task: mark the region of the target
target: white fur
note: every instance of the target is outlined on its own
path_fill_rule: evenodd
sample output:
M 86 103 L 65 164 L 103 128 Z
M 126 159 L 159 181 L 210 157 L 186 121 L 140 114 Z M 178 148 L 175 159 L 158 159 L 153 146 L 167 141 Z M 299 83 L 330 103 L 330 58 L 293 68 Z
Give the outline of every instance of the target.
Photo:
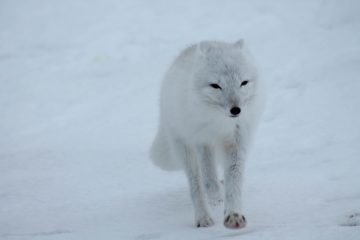
M 221 162 L 224 170 L 225 210 L 225 227 L 236 228 L 244 227 L 246 223 L 245 219 L 241 214 L 241 186 L 244 163 L 254 131 L 263 108 L 263 93 L 256 68 L 243 40 L 241 40 L 233 44 L 218 42 L 201 42 L 186 49 L 178 56 L 166 74 L 162 84 L 160 106 L 160 121 L 157 135 L 151 149 L 151 157 L 154 163 L 161 168 L 167 170 L 183 169 L 188 178 L 195 214 L 195 222 L 197 227 L 206 227 L 214 223 L 210 215 L 206 200 L 206 196 L 215 202 L 221 200 L 220 184 L 217 177 L 216 162 Z M 242 111 L 237 117 L 233 117 L 229 110 L 234 106 L 239 107 Z M 221 89 L 211 87 L 215 82 Z M 240 86 L 247 79 L 248 84 Z M 219 156 L 219 161 L 215 161 L 215 156 Z

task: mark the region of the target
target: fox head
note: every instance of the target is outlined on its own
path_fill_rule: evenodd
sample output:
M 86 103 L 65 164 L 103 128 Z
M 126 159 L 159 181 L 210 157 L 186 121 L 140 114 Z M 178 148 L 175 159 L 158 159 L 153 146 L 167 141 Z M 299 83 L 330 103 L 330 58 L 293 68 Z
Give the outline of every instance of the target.
M 199 102 L 215 110 L 221 111 L 224 115 L 235 118 L 239 116 L 245 111 L 247 106 L 256 95 L 256 91 L 258 86 L 257 74 L 257 70 L 248 51 L 244 46 L 244 41 L 241 40 L 233 44 L 214 42 L 202 42 L 197 45 L 196 55 L 198 59 L 196 67 L 194 71 L 195 84 L 194 89 Z

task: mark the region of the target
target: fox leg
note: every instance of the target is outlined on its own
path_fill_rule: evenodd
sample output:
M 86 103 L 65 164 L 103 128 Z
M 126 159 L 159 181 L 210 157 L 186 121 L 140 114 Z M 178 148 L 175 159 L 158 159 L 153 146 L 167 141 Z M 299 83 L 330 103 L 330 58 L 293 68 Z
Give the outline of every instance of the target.
M 211 205 L 216 205 L 222 201 L 222 197 L 220 185 L 217 174 L 217 171 L 215 162 L 213 148 L 212 150 L 210 146 L 201 146 L 203 147 L 199 147 L 199 156 L 201 171 L 204 182 L 205 189 Z
M 181 159 L 188 181 L 190 189 L 190 193 L 192 201 L 194 207 L 195 217 L 195 225 L 198 227 L 207 227 L 215 224 L 210 215 L 206 200 L 206 199 L 201 178 L 201 173 L 199 168 L 199 164 L 196 157 L 196 153 L 191 148 L 187 146 L 181 141 L 177 140 L 174 145 L 175 145 L 175 150 L 177 154 Z
M 246 152 L 245 147 L 240 140 L 240 136 L 236 135 L 234 141 L 230 143 L 225 144 L 225 157 L 224 174 L 225 196 L 225 212 L 224 225 L 228 228 L 242 228 L 246 226 L 246 221 L 245 217 L 241 213 L 241 205 L 242 183 L 242 179 L 244 167 L 244 163 Z

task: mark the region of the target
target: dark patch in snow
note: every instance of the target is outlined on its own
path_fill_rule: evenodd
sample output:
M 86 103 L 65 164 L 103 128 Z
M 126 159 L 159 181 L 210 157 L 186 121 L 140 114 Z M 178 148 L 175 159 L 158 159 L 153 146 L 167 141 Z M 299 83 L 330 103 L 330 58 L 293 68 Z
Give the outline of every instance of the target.
M 59 230 L 47 231 L 42 232 L 26 233 L 14 233 L 2 234 L 1 237 L 26 237 L 43 236 L 57 235 L 64 234 L 68 234 L 74 232 L 69 230 L 57 229 Z
M 344 222 L 339 225 L 344 226 L 360 226 L 360 213 L 356 213 L 358 212 L 351 214 L 348 216 L 346 218 Z

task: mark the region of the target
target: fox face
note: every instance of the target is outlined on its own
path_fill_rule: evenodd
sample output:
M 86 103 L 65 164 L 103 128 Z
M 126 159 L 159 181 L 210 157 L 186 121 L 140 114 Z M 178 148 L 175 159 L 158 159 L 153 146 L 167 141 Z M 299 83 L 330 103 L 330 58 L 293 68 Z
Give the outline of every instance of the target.
M 220 111 L 226 116 L 235 118 L 241 115 L 243 111 L 246 111 L 246 106 L 256 94 L 257 84 L 257 72 L 256 68 L 247 54 L 243 47 L 243 42 L 234 44 L 214 43 L 202 42 L 203 46 L 200 45 L 198 51 L 199 64 L 194 76 L 196 80 L 194 88 L 198 97 L 200 103 L 216 111 Z

